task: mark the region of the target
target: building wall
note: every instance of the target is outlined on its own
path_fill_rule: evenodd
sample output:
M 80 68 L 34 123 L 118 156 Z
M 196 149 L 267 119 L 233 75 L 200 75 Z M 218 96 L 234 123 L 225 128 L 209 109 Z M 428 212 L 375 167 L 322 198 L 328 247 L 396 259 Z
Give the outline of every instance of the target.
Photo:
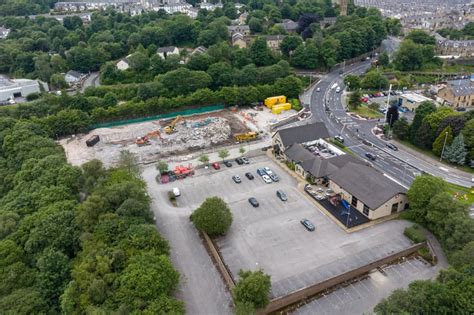
M 41 92 L 38 82 L 32 82 L 31 84 L 27 84 L 22 86 L 10 86 L 2 88 L 0 88 L 0 101 L 6 101 L 11 98 L 14 98 L 15 94 L 19 94 L 23 97 L 25 97 L 33 93 L 37 93 Z
M 282 143 L 281 138 L 279 133 L 277 131 L 272 138 L 272 147 L 276 146 L 275 145 L 279 147 L 280 151 L 280 155 L 284 156 L 285 159 L 287 159 L 284 153 L 285 149 L 285 148 Z
M 398 194 L 394 196 L 377 209 L 373 209 L 367 208 L 364 214 L 364 205 L 363 200 L 358 200 L 355 208 L 370 219 L 373 220 L 392 214 L 392 205 L 396 204 L 396 213 L 404 210 L 407 203 L 407 196 L 404 194 Z M 329 182 L 329 186 L 336 194 L 340 194 L 348 203 L 352 205 L 352 195 L 343 188 L 336 183 L 331 180 Z
M 129 64 L 126 62 L 122 60 L 120 60 L 116 65 L 116 66 L 118 70 L 123 70 L 121 71 L 129 69 Z
M 456 108 L 461 107 L 473 107 L 474 105 L 474 94 L 463 96 L 456 97 L 453 92 L 451 88 L 452 87 L 447 86 L 446 88 L 440 89 L 438 93 L 438 97 L 442 99 L 451 105 Z

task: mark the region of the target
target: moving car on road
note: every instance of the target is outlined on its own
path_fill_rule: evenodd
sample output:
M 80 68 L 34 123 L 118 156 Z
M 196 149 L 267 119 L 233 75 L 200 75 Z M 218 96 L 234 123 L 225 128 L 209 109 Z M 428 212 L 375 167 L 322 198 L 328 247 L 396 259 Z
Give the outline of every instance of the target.
M 336 93 L 340 93 L 341 92 L 341 88 L 339 87 L 336 88 Z
M 258 207 L 259 205 L 259 204 L 256 198 L 254 197 L 252 197 L 248 199 L 249 203 L 254 207 Z
M 233 179 L 235 183 L 241 183 L 241 179 L 239 175 L 236 175 L 232 176 L 232 178 Z
M 333 138 L 341 143 L 344 143 L 344 138 L 341 136 L 338 135 Z
M 309 231 L 315 231 L 315 227 L 314 224 L 307 219 L 305 218 L 304 218 L 300 221 L 303 226 Z
M 386 146 L 391 149 L 395 151 L 398 151 L 398 147 L 391 143 L 387 143 Z
M 245 175 L 249 180 L 253 180 L 254 178 L 254 177 L 250 172 L 246 172 L 248 173 L 245 173 Z
M 373 161 L 377 160 L 376 159 L 376 155 L 369 152 L 368 151 L 365 155 L 367 158 Z
M 282 201 L 287 201 L 288 199 L 286 194 L 281 190 L 277 190 L 276 193 L 277 197 Z

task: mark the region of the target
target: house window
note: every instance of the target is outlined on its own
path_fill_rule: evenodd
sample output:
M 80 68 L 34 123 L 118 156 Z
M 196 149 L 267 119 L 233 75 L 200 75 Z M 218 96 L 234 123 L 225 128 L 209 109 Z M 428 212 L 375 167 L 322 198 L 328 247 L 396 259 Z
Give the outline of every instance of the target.
M 369 207 L 368 206 L 364 204 L 363 211 L 364 215 L 368 216 L 369 214 Z
M 394 213 L 398 211 L 398 203 L 396 203 L 392 204 L 391 214 L 392 213 Z
M 357 205 L 358 199 L 354 196 L 352 196 L 352 198 L 351 205 L 355 207 L 357 207 Z

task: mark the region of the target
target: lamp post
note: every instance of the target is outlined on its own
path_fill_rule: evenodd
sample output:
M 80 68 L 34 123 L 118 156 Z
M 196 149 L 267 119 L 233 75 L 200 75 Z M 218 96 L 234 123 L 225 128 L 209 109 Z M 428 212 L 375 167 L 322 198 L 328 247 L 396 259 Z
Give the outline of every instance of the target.
M 440 162 L 441 162 L 444 152 L 446 143 L 447 141 L 448 132 L 446 132 L 445 135 L 444 143 L 443 146 L 440 158 Z

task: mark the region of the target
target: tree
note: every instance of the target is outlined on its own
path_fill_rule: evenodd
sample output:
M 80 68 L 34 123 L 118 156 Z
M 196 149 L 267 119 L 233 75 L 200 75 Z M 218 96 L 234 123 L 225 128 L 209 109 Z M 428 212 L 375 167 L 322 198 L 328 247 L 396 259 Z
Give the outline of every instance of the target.
M 239 280 L 234 289 L 234 296 L 237 303 L 251 303 L 256 309 L 260 309 L 265 307 L 269 302 L 269 295 L 271 284 L 270 276 L 266 274 L 261 270 L 255 271 L 247 271 L 239 270 L 239 276 L 240 280 Z
M 389 65 L 390 61 L 388 54 L 384 52 L 385 53 L 380 54 L 378 60 L 378 62 L 381 66 L 386 67 Z
M 169 169 L 168 163 L 165 163 L 167 162 L 163 160 L 159 160 L 156 165 L 156 169 L 158 170 L 160 174 L 162 174 L 166 173 Z
M 255 33 L 259 33 L 263 31 L 263 22 L 262 20 L 255 17 L 250 18 L 250 19 L 248 24 L 251 32 L 255 34 Z
M 410 136 L 411 142 L 415 143 L 415 139 L 418 137 L 418 130 L 421 126 L 424 119 L 427 115 L 436 111 L 436 106 L 431 102 L 423 102 L 416 108 L 415 112 L 415 116 L 412 123 L 410 127 Z
M 126 170 L 131 174 L 139 174 L 139 170 L 137 158 L 136 154 L 126 150 L 121 150 L 120 153 L 118 164 L 120 168 L 124 168 Z
M 302 44 L 302 39 L 298 36 L 290 35 L 292 36 L 286 36 L 282 41 L 280 45 L 280 49 L 283 55 L 288 56 L 286 57 L 290 56 L 293 51 Z
M 390 124 L 390 127 L 393 127 L 393 125 L 399 118 L 399 114 L 398 107 L 395 105 L 392 106 L 391 105 L 387 112 L 386 118 L 386 122 Z
M 150 66 L 150 61 L 148 57 L 148 56 L 143 53 L 139 52 L 137 52 L 128 57 L 128 59 L 130 64 L 130 68 L 138 72 L 141 72 L 147 70 Z
M 227 158 L 229 155 L 229 151 L 226 149 L 222 149 L 218 151 L 218 155 L 224 162 L 225 158 Z
M 48 304 L 52 306 L 57 305 L 58 301 L 57 301 L 62 293 L 69 279 L 69 260 L 67 256 L 60 252 L 52 249 L 47 249 L 39 259 L 37 264 L 40 271 L 38 275 L 38 286 L 41 290 L 41 293 Z
M 352 91 L 359 90 L 361 87 L 361 81 L 359 76 L 350 74 L 344 78 L 344 82 L 348 89 Z
M 349 108 L 353 109 L 357 109 L 360 105 L 361 101 L 360 102 L 361 96 L 360 90 L 359 92 L 358 90 L 353 92 L 350 95 L 348 103 L 349 107 Z
M 422 224 L 426 222 L 427 207 L 431 199 L 436 195 L 447 190 L 447 185 L 441 178 L 428 175 L 422 175 L 416 177 L 408 191 L 408 198 L 410 206 L 411 212 L 415 221 Z
M 459 201 L 453 198 L 451 194 L 447 192 L 442 192 L 432 197 L 428 205 L 426 206 L 427 210 L 426 219 L 430 230 L 437 235 L 440 235 L 440 233 L 444 227 L 444 223 L 445 219 L 449 213 L 464 213 L 467 207 Z
M 436 45 L 436 40 L 434 36 L 431 36 L 426 32 L 422 30 L 412 30 L 405 38 L 413 41 L 414 43 L 424 45 Z
M 209 156 L 205 154 L 201 155 L 199 158 L 199 163 L 200 161 L 203 165 L 207 165 L 209 162 Z
M 210 236 L 214 236 L 223 235 L 227 232 L 231 225 L 232 221 L 232 214 L 228 206 L 221 198 L 217 197 L 210 197 L 205 200 L 198 209 L 197 209 L 192 213 L 191 218 L 192 221 L 198 230 L 206 232 Z
M 239 149 L 239 152 L 242 156 L 244 154 L 246 150 L 245 149 L 242 145 Z
M 445 150 L 444 157 L 447 160 L 452 163 L 463 165 L 465 164 L 467 153 L 466 147 L 464 142 L 464 138 L 462 134 L 460 134 L 456 137 L 455 137 L 451 144 L 452 145 L 447 146 Z
M 409 127 L 410 127 L 406 118 L 404 117 L 402 117 L 402 118 L 396 121 L 393 125 L 393 132 L 398 139 L 403 140 L 407 140 L 409 136 Z
M 259 37 L 251 44 L 250 49 L 250 55 L 254 63 L 258 66 L 266 66 L 272 64 L 274 61 L 271 51 L 268 47 L 265 38 L 261 37 Z
M 450 126 L 448 126 L 442 131 L 433 143 L 433 150 L 432 148 L 433 153 L 437 155 L 437 156 L 441 156 L 442 151 L 444 146 L 445 150 L 448 146 L 450 146 L 453 140 L 453 134 L 452 130 Z M 444 157 L 444 153 L 443 155 L 442 159 Z
M 365 75 L 360 84 L 362 88 L 367 89 L 376 89 L 378 90 L 387 88 L 389 83 L 387 78 L 382 74 L 378 71 L 370 71 Z
M 54 89 L 63 89 L 68 87 L 68 85 L 64 78 L 64 76 L 60 74 L 56 73 L 57 74 L 53 74 L 50 79 L 50 83 Z
M 469 151 L 469 159 L 472 160 L 474 159 L 474 119 L 472 119 L 467 122 L 462 130 L 462 135 L 463 133 L 465 143 Z

